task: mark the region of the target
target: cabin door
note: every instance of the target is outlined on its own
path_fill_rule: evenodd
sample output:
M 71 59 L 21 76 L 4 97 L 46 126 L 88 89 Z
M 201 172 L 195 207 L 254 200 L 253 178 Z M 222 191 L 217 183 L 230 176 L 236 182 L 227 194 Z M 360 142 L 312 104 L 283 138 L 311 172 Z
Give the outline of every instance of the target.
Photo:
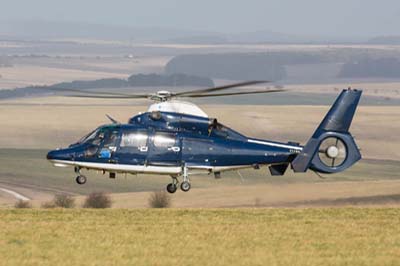
M 147 130 L 124 130 L 121 135 L 119 147 L 114 158 L 115 163 L 121 164 L 138 165 L 145 165 L 148 152 L 148 134 Z
M 149 150 L 147 160 L 148 165 L 162 166 L 181 166 L 181 142 L 179 136 L 175 133 L 155 131 L 150 132 L 149 146 Z

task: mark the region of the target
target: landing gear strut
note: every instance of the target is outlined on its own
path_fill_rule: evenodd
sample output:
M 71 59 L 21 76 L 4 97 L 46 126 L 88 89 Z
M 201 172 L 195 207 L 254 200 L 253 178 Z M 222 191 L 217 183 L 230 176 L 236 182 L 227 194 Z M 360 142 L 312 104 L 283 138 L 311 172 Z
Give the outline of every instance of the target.
M 188 175 L 188 170 L 185 164 L 183 167 L 183 182 L 181 184 L 181 190 L 185 192 L 188 192 L 190 190 L 191 186 Z
M 75 172 L 78 176 L 76 178 L 76 182 L 80 185 L 82 185 L 86 183 L 87 181 L 87 180 L 86 176 L 82 175 L 80 171 L 80 168 L 79 167 L 75 167 Z
M 189 176 L 187 168 L 185 164 L 182 169 L 183 169 L 183 175 L 182 173 L 183 178 L 183 182 L 181 183 L 180 187 L 182 191 L 187 192 L 191 189 L 191 186 L 190 181 L 188 176 Z M 176 176 L 172 176 L 173 181 L 171 182 L 173 183 L 168 184 L 166 188 L 169 193 L 175 193 L 177 190 L 179 182 L 177 177 Z

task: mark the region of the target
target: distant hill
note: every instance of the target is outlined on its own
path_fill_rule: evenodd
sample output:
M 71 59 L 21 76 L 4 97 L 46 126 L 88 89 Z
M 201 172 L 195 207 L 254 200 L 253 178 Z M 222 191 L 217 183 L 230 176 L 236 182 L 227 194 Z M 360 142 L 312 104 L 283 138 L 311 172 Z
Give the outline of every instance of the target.
M 165 68 L 166 74 L 180 73 L 184 73 L 189 75 L 206 76 L 213 78 L 237 80 L 266 79 L 276 81 L 284 79 L 286 75 L 285 65 L 305 64 L 322 63 L 325 59 L 320 55 L 311 53 L 291 52 L 273 52 L 269 53 L 242 53 L 220 54 L 204 54 L 182 55 L 175 57 L 168 62 Z
M 24 39 L 35 40 L 73 38 L 111 40 L 153 41 L 157 41 L 185 37 L 210 35 L 214 33 L 203 31 L 192 31 L 180 29 L 153 27 L 136 27 L 116 25 L 107 25 L 78 22 L 60 22 L 36 20 L 13 21 L 3 20 L 0 23 L 0 38 L 5 39 L 15 39 L 19 40 Z
M 269 31 L 265 30 L 266 31 L 244 32 L 243 33 L 227 34 L 217 33 L 205 35 L 198 35 L 188 36 L 177 38 L 171 38 L 164 41 L 167 42 L 174 43 L 195 44 L 225 44 L 256 43 L 254 44 L 263 43 L 305 43 L 310 42 L 317 41 L 315 38 L 311 39 L 307 37 L 301 36 L 292 35 Z
M 225 33 L 209 31 L 177 29 L 173 28 L 157 27 L 137 27 L 118 25 L 107 25 L 79 22 L 61 22 L 37 20 L 0 20 L 0 39 L 21 40 L 37 40 L 84 39 L 117 40 L 144 42 L 149 41 L 153 42 L 170 43 L 195 44 L 219 44 L 242 43 L 271 43 L 275 44 L 336 43 L 351 42 L 356 41 L 346 38 L 330 38 L 322 36 L 308 36 L 288 34 L 267 30 L 233 33 Z
M 50 92 L 54 94 L 54 89 L 76 89 L 82 90 L 97 89 L 106 89 L 110 92 L 114 89 L 118 88 L 141 87 L 173 87 L 188 86 L 205 87 L 205 88 L 214 86 L 213 80 L 209 78 L 183 74 L 178 73 L 178 74 L 167 75 L 151 74 L 139 74 L 130 76 L 128 79 L 120 79 L 114 78 L 85 81 L 76 81 L 59 83 L 49 86 L 33 86 L 8 90 L 0 90 L 0 99 L 11 98 L 16 98 L 35 95 L 46 94 Z M 64 94 L 62 90 L 60 90 L 60 94 Z

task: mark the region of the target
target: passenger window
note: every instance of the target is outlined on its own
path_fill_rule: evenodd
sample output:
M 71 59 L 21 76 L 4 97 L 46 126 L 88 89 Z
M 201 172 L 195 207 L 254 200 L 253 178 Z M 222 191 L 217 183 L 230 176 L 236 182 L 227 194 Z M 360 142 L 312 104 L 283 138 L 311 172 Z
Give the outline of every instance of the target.
M 122 134 L 121 140 L 120 147 L 124 148 L 125 147 L 140 147 L 147 146 L 147 141 L 148 137 L 146 133 L 144 132 L 126 132 Z
M 154 137 L 154 146 L 157 147 L 171 147 L 175 145 L 175 135 L 171 134 L 163 133 L 156 133 Z

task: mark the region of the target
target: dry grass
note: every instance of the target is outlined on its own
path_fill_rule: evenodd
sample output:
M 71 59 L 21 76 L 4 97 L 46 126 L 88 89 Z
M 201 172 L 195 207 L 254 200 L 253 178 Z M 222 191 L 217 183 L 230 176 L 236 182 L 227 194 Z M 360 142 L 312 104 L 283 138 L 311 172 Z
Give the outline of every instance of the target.
M 0 250 L 1 264 L 6 265 L 172 265 L 360 265 L 398 265 L 400 261 L 400 235 L 398 231 L 400 209 L 352 209 L 295 209 L 185 210 L 14 210 L 0 210 Z
M 0 89 L 9 89 L 33 85 L 46 85 L 60 82 L 78 80 L 88 80 L 104 78 L 119 77 L 124 78 L 127 76 L 116 73 L 90 71 L 84 70 L 63 68 L 34 66 L 26 65 L 15 66 L 6 68 L 1 68 L 0 74 L 3 76 L 0 80 Z
M 12 89 L 17 87 L 21 87 L 33 85 L 47 85 L 62 82 L 77 80 L 90 80 L 106 78 L 126 78 L 130 75 L 136 73 L 141 73 L 162 72 L 165 64 L 171 59 L 171 56 L 143 56 L 139 58 L 131 59 L 120 57 L 112 57 L 106 56 L 97 58 L 92 56 L 82 58 L 75 56 L 66 58 L 66 57 L 56 58 L 58 57 L 36 58 L 14 59 L 12 67 L 6 67 L 0 68 L 0 89 Z

